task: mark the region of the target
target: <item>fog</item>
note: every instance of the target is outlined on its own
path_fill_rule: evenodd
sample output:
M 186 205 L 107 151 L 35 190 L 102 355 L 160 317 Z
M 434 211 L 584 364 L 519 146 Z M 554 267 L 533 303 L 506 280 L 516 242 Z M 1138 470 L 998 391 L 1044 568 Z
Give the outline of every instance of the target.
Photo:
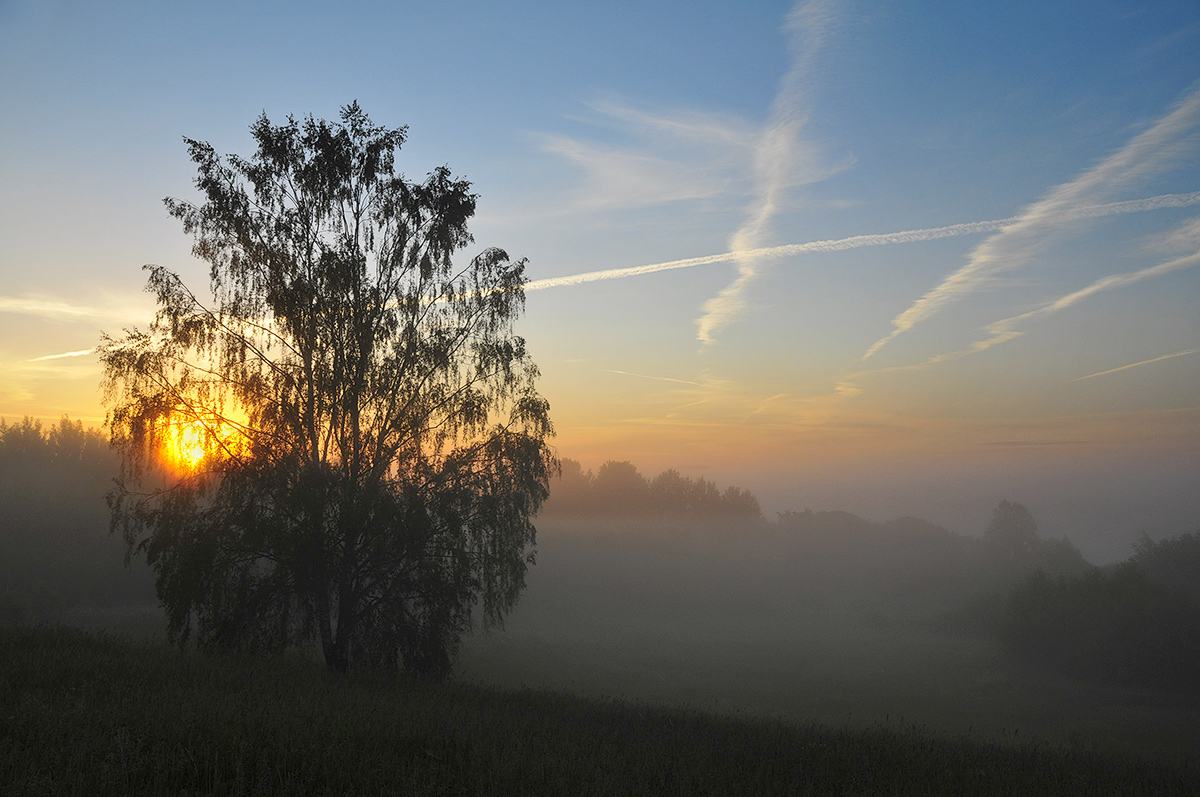
M 1039 549 L 1022 561 L 1000 561 L 982 538 L 997 501 L 982 506 L 969 536 L 912 517 L 876 523 L 845 512 L 798 512 L 772 518 L 666 514 L 617 515 L 552 499 L 539 522 L 538 556 L 520 604 L 501 629 L 476 634 L 464 642 L 457 671 L 460 678 L 509 687 L 543 687 L 589 695 L 670 703 L 723 712 L 843 726 L 923 727 L 941 733 L 1015 742 L 1032 740 L 1118 753 L 1185 758 L 1200 752 L 1195 684 L 1160 690 L 1141 682 L 1058 670 L 1014 651 L 993 628 L 1012 587 L 1038 568 L 1065 579 L 1092 570 L 1068 540 L 1045 530 L 1038 516 Z M 1118 651 L 1130 645 L 1124 638 L 1113 644 Z
M 990 519 L 991 510 L 1000 499 L 1018 500 L 1031 509 L 1046 536 L 1067 536 L 1092 564 L 1105 565 L 1128 558 L 1132 544 L 1144 534 L 1156 540 L 1194 530 L 1200 523 L 1200 490 L 1195 489 L 1200 470 L 1200 452 L 1159 456 L 955 461 L 950 463 L 890 462 L 881 465 L 810 468 L 786 473 L 768 470 L 721 474 L 735 483 L 752 486 L 769 518 L 782 511 L 805 509 L 843 509 L 876 521 L 905 516 L 921 517 L 965 535 L 979 535 Z
M 931 494 L 905 495 L 901 479 L 876 497 L 874 519 L 836 509 L 840 488 L 833 484 L 795 486 L 792 511 L 763 510 L 759 495 L 668 470 L 650 478 L 629 463 L 607 463 L 593 474 L 567 459 L 538 523 L 536 560 L 519 603 L 502 628 L 474 631 L 460 646 L 453 678 L 510 688 L 527 687 L 835 726 L 920 727 L 944 735 L 1074 746 L 1110 753 L 1182 759 L 1200 754 L 1200 609 L 1200 538 L 1193 513 L 1174 526 L 1166 515 L 1152 516 L 1167 532 L 1130 547 L 1142 528 L 1133 509 L 1107 516 L 1119 546 L 1083 545 L 1062 519 L 1087 498 L 1083 480 L 1073 493 L 1050 481 L 1031 496 L 980 488 L 972 492 L 948 478 L 930 512 L 893 512 Z M 0 427 L 0 623 L 49 621 L 162 637 L 164 623 L 144 561 L 124 567 L 124 541 L 109 536 L 103 495 L 116 463 L 99 437 L 65 421 L 52 434 Z M 1101 490 L 1092 496 L 1101 515 L 1112 499 Z M 961 527 L 939 522 L 957 512 L 965 519 Z M 1146 484 L 1146 506 L 1155 503 L 1153 485 Z

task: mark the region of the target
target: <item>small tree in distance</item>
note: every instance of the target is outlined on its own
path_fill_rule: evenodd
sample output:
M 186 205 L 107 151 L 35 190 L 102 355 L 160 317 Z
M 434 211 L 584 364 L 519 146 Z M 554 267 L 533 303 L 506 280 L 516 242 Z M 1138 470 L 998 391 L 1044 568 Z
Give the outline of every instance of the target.
M 553 434 L 547 401 L 536 391 L 537 369 L 512 326 L 524 305 L 524 263 L 493 247 L 457 267 L 451 255 L 473 241 L 466 228 L 477 201 L 468 184 L 441 166 L 418 184 L 395 172 L 394 159 L 407 130 L 376 127 L 355 102 L 333 123 L 311 117 L 274 126 L 263 114 L 250 128 L 258 150 L 252 157 L 220 157 L 208 143 L 185 139 L 198 171 L 199 205 L 167 198 L 168 209 L 194 238 L 194 254 L 209 264 L 213 302 L 204 302 L 168 268 L 146 266 L 159 309 L 150 330 L 103 340 L 108 427 L 123 461 L 122 478 L 109 497 L 114 527 L 124 534 L 130 554 L 144 554 L 154 568 L 172 639 L 212 648 L 276 649 L 307 638 L 319 637 L 328 667 L 396 666 L 431 675 L 445 674 L 477 604 L 486 623 L 498 622 L 517 600 L 536 538 L 532 519 L 545 499 L 556 461 L 546 441 Z M 178 449 L 174 470 L 162 471 L 160 452 L 171 445 Z M 148 471 L 169 473 L 157 490 L 141 486 Z
M 1013 562 L 1021 562 L 1029 560 L 1037 549 L 1039 542 L 1037 525 L 1028 509 L 1020 503 L 1003 500 L 993 510 L 992 519 L 984 533 L 984 540 L 1003 558 Z

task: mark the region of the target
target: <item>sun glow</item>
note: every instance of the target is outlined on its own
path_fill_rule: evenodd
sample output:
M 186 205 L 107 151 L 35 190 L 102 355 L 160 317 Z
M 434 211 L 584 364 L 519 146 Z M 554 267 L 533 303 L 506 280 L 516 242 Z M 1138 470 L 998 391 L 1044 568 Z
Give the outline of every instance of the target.
M 208 435 L 203 424 L 193 421 L 178 420 L 170 423 L 167 427 L 163 436 L 163 452 L 166 460 L 175 468 L 181 470 L 195 470 L 208 455 L 207 447 Z
M 174 419 L 167 423 L 162 435 L 162 452 L 167 463 L 175 469 L 181 471 L 193 471 L 200 467 L 205 461 L 220 457 L 228 447 L 231 435 L 224 428 L 224 424 L 207 424 L 200 421 L 181 419 Z

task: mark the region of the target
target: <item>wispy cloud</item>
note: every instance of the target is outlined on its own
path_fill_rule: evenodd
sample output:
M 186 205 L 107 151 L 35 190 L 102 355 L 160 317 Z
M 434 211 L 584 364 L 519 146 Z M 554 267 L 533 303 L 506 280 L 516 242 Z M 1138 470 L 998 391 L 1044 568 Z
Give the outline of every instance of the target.
M 1147 252 L 1167 254 L 1192 251 L 1200 247 L 1200 217 L 1195 217 L 1184 222 L 1169 232 L 1155 236 L 1148 241 L 1144 248 Z
M 991 337 L 973 343 L 964 353 L 976 353 L 1013 339 L 1023 334 L 1018 328 L 1021 324 L 1032 319 L 1060 312 L 1095 294 L 1125 287 L 1152 278 L 1195 267 L 1200 265 L 1200 250 L 1198 252 L 1135 271 L 1112 275 L 1099 279 L 1084 287 L 1031 311 L 994 322 L 984 327 Z
M 606 372 L 621 375 L 634 377 L 649 380 L 659 381 L 703 387 L 703 383 L 690 380 L 641 374 L 622 370 L 610 369 L 605 369 Z
M 890 341 L 932 316 L 948 304 L 989 284 L 998 273 L 1018 268 L 1030 260 L 1036 251 L 1072 223 L 1089 217 L 1079 214 L 1080 205 L 1093 205 L 1121 189 L 1164 171 L 1195 145 L 1193 132 L 1200 118 L 1200 89 L 1193 88 L 1180 102 L 1149 128 L 1129 141 L 1126 145 L 1074 179 L 1051 190 L 1041 199 L 1023 209 L 1016 219 L 974 249 L 965 264 L 892 320 L 893 331 L 872 345 L 862 359 L 871 357 Z
M 835 21 L 833 4 L 824 0 L 812 0 L 795 7 L 788 17 L 785 28 L 790 35 L 791 67 L 782 80 L 773 105 L 770 118 L 755 147 L 754 170 L 757 188 L 756 199 L 749 209 L 743 223 L 731 237 L 729 245 L 739 271 L 736 279 L 705 304 L 703 314 L 697 321 L 697 339 L 703 344 L 713 343 L 714 334 L 743 311 L 745 304 L 742 296 L 747 286 L 759 273 L 760 257 L 754 253 L 761 248 L 771 222 L 777 213 L 787 188 L 795 184 L 821 179 L 830 173 L 829 167 L 822 167 L 813 147 L 802 140 L 800 135 L 805 123 L 805 83 L 812 71 L 813 64 Z
M 1193 354 L 1200 353 L 1200 348 L 1196 348 L 1173 353 L 1124 365 L 1073 379 L 1067 381 L 1067 383 L 1076 382 L 1112 374 L 1141 366 L 1159 362 L 1174 358 Z
M 866 247 L 921 242 L 993 231 L 1015 222 L 1018 216 L 1004 219 L 969 222 L 940 227 L 861 235 L 843 238 L 758 248 L 742 252 L 760 261 L 812 253 L 841 251 Z M 622 268 L 595 271 L 531 281 L 526 284 L 525 291 L 533 291 L 584 284 L 590 282 L 633 277 L 669 270 L 688 268 L 736 260 L 737 253 L 729 251 L 723 253 Z M 1071 213 L 1073 218 L 1094 218 L 1125 213 L 1143 212 L 1164 208 L 1177 208 L 1200 204 L 1200 192 L 1182 193 L 1075 208 Z
M 715 197 L 740 197 L 752 190 L 747 175 L 754 155 L 756 128 L 748 122 L 735 116 L 684 110 L 665 110 L 652 113 L 610 100 L 589 104 L 590 115 L 575 120 L 594 127 L 593 135 L 585 137 L 555 134 L 541 136 L 542 150 L 562 157 L 582 173 L 582 181 L 570 194 L 556 201 L 555 212 L 576 212 L 619 211 Z
M 70 304 L 62 301 L 32 298 L 24 298 L 0 296 L 0 312 L 38 316 L 52 318 L 73 318 L 106 317 L 112 315 L 98 308 Z
M 52 360 L 85 356 L 95 353 L 97 349 L 91 349 L 74 351 L 56 354 L 42 356 L 30 359 L 29 362 L 38 362 Z
M 729 180 L 720 169 L 696 169 L 693 160 L 678 157 L 670 158 L 643 151 L 632 151 L 623 147 L 601 145 L 564 136 L 547 136 L 543 145 L 546 151 L 562 156 L 584 173 L 584 184 L 574 193 L 573 204 L 577 209 L 589 211 L 646 207 L 673 202 L 707 198 L 723 193 L 729 188 Z
M 92 306 L 75 304 L 59 300 L 33 297 L 20 297 L 0 296 L 0 313 L 8 313 L 34 316 L 55 320 L 72 320 L 81 321 L 91 319 L 126 320 L 151 317 L 154 313 L 150 305 L 139 305 L 129 301 L 118 301 L 108 306 Z
M 1084 287 L 1030 311 L 988 324 L 983 330 L 990 336 L 974 342 L 966 348 L 931 356 L 919 362 L 859 371 L 843 375 L 834 387 L 834 394 L 847 399 L 861 393 L 861 379 L 865 377 L 883 374 L 926 370 L 976 354 L 1019 337 L 1025 333 L 1018 327 L 1029 321 L 1062 311 L 1096 294 L 1129 286 L 1144 280 L 1200 266 L 1200 251 L 1143 269 L 1104 277 Z M 1162 360 L 1193 353 L 1200 350 L 1187 350 L 1068 381 L 1079 381 Z

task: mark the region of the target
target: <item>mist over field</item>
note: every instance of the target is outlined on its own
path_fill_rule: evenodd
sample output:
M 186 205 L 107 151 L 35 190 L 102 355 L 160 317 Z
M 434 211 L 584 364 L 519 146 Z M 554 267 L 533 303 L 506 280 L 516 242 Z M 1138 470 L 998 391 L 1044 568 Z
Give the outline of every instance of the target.
M 1107 565 L 1126 559 L 1142 534 L 1157 540 L 1195 529 L 1200 513 L 1200 492 L 1195 488 L 1200 462 L 1195 452 L 1164 452 L 1139 456 L 1039 457 L 980 459 L 934 463 L 889 461 L 872 467 L 813 467 L 804 471 L 785 474 L 747 467 L 742 473 L 721 472 L 731 483 L 752 484 L 768 515 L 790 510 L 843 508 L 875 521 L 907 516 L 924 518 L 964 535 L 981 535 L 997 501 L 1007 498 L 1021 502 L 1032 510 L 1044 535 L 1067 536 L 1092 564 Z
M 790 512 L 773 519 L 718 511 L 669 514 L 649 508 L 637 513 L 598 509 L 565 499 L 562 484 L 540 519 L 537 566 L 531 570 L 524 598 L 501 631 L 477 633 L 464 642 L 458 676 L 497 685 L 547 687 L 596 696 L 623 696 L 734 713 L 853 726 L 925 727 L 938 732 L 1012 741 L 1030 738 L 1150 755 L 1186 757 L 1198 748 L 1196 682 L 1159 692 L 1129 681 L 1061 672 L 1001 641 L 1008 593 L 1037 568 L 1063 579 L 1093 571 L 1067 539 L 1044 539 L 1025 561 L 1003 559 L 977 534 L 961 534 L 912 517 L 876 523 L 839 510 Z
M 1143 541 L 1127 563 L 1095 569 L 1068 540 L 1027 524 L 1039 520 L 1015 500 L 987 508 L 991 525 L 965 533 L 910 516 L 875 522 L 844 511 L 807 509 L 766 516 L 751 492 L 670 471 L 648 478 L 630 463 L 608 462 L 594 474 L 567 459 L 539 521 L 536 559 L 520 601 L 501 629 L 475 630 L 461 644 L 453 679 L 509 688 L 532 687 L 603 699 L 615 698 L 836 727 L 924 728 L 938 734 L 1014 743 L 1036 740 L 1106 753 L 1181 760 L 1200 752 L 1200 686 L 1195 675 L 1200 653 L 1197 538 L 1182 527 L 1172 543 Z M 0 619 L 9 624 L 50 621 L 137 635 L 163 636 L 163 612 L 155 606 L 151 573 L 140 557 L 124 568 L 124 542 L 109 536 L 103 496 L 115 462 L 98 434 L 66 421 L 46 431 L 28 422 L 0 429 Z

